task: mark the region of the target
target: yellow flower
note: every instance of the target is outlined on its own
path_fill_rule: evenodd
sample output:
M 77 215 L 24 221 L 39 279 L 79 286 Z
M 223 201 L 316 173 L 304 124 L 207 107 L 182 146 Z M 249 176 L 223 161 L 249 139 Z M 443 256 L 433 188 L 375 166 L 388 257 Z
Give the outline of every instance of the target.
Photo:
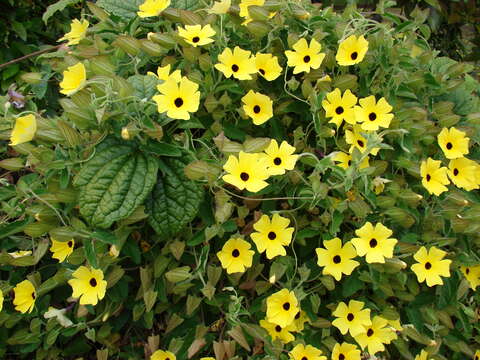
M 285 141 L 282 141 L 280 148 L 276 140 L 272 139 L 268 147 L 263 151 L 266 153 L 266 157 L 268 161 L 267 165 L 270 175 L 281 175 L 285 174 L 286 170 L 293 170 L 298 159 L 299 155 L 293 155 L 296 149 Z
M 306 39 L 302 38 L 293 45 L 293 51 L 288 50 L 284 52 L 288 59 L 288 66 L 294 67 L 293 73 L 297 74 L 301 72 L 305 72 L 309 73 L 311 69 L 318 69 L 322 62 L 325 57 L 325 53 L 320 53 L 321 49 L 321 45 L 315 39 L 311 39 L 310 45 L 308 45 Z
M 475 360 L 480 360 L 480 350 L 478 350 L 475 352 L 474 359 Z
M 172 75 L 165 82 L 156 86 L 161 95 L 156 95 L 151 98 L 157 103 L 157 108 L 159 113 L 167 112 L 167 116 L 173 119 L 177 119 L 190 120 L 190 113 L 195 113 L 198 109 L 200 101 L 200 92 L 198 91 L 199 85 L 186 77 L 182 77 L 178 83 Z
M 26 256 L 30 256 L 32 253 L 32 251 L 28 250 L 18 250 L 20 251 L 11 252 L 7 253 L 14 258 L 18 258 Z
M 250 16 L 248 9 L 251 6 L 262 6 L 265 4 L 265 0 L 241 0 L 240 4 L 239 5 L 240 10 L 239 14 L 240 16 L 245 18 L 245 20 L 242 24 L 242 25 L 246 25 L 252 21 L 253 20 Z M 269 15 L 270 19 L 271 18 L 276 14 L 275 12 L 271 12 Z
M 337 281 L 341 280 L 343 274 L 350 275 L 359 264 L 358 262 L 352 259 L 357 256 L 355 249 L 351 242 L 347 242 L 342 246 L 342 242 L 338 237 L 333 239 L 323 241 L 325 248 L 317 248 L 316 253 L 318 257 L 317 263 L 320 267 L 324 267 L 323 272 L 324 275 L 332 275 Z
M 361 135 L 362 130 L 363 131 L 359 125 L 354 125 L 352 130 L 345 130 L 345 139 L 347 143 L 351 145 L 349 152 L 352 153 L 355 147 L 362 153 L 366 151 L 368 145 L 367 141 L 364 136 Z M 376 155 L 380 149 L 378 148 L 374 148 L 369 152 L 373 155 Z
M 357 122 L 361 123 L 361 129 L 368 131 L 373 131 L 377 130 L 381 127 L 388 128 L 394 115 L 390 113 L 392 110 L 392 106 L 388 104 L 385 98 L 382 97 L 377 103 L 374 95 L 359 100 L 360 106 L 355 106 L 354 109 L 355 114 L 355 118 Z
M 160 80 L 167 81 L 170 77 L 178 83 L 180 82 L 182 77 L 181 74 L 180 70 L 176 70 L 174 71 L 170 74 L 171 65 L 169 64 L 167 65 L 162 67 L 158 67 L 157 70 L 157 74 L 156 74 L 152 72 L 147 72 L 147 75 L 151 76 L 155 76 L 155 77 Z
M 273 116 L 273 101 L 267 96 L 250 90 L 242 99 L 243 109 L 248 116 L 252 118 L 254 124 L 259 125 L 263 124 Z
M 394 330 L 388 326 L 387 320 L 379 316 L 375 316 L 372 321 L 372 324 L 366 327 L 364 332 L 359 334 L 354 337 L 355 339 L 362 349 L 368 348 L 368 353 L 372 355 L 385 350 L 384 344 L 390 344 L 397 336 Z
M 260 154 L 254 153 L 247 153 L 240 151 L 238 158 L 234 155 L 230 155 L 227 161 L 223 166 L 223 169 L 228 173 L 222 177 L 224 181 L 235 186 L 240 190 L 246 189 L 248 191 L 253 192 L 257 192 L 269 185 L 265 180 L 268 179 L 269 175 L 266 164 L 266 160 Z
M 255 60 L 256 68 L 262 77 L 269 81 L 273 81 L 281 75 L 282 69 L 278 62 L 278 58 L 269 53 L 265 54 L 257 53 L 255 56 Z
M 332 356 L 331 360 L 361 360 L 361 352 L 357 347 L 356 345 L 343 342 L 342 344 L 338 343 L 336 343 L 332 351 Z
M 139 17 L 143 18 L 157 16 L 169 6 L 171 2 L 170 0 L 145 0 L 145 2 L 139 6 L 139 10 L 137 13 Z
M 226 14 L 229 10 L 231 6 L 231 0 L 222 0 L 220 1 L 216 1 L 213 5 L 211 9 L 207 11 L 211 14 Z
M 298 300 L 293 292 L 286 289 L 283 289 L 271 295 L 267 299 L 267 303 L 266 320 L 277 325 L 281 326 L 283 328 L 293 324 L 295 316 L 299 310 L 298 304 Z
M 294 318 L 294 320 L 292 324 L 295 329 L 294 331 L 298 332 L 303 331 L 305 322 L 306 323 L 310 323 L 310 320 L 307 315 L 305 311 L 301 310 L 299 311 L 298 311 Z
M 447 172 L 448 176 L 455 185 L 468 191 L 479 189 L 480 183 L 479 168 L 479 164 L 472 160 L 463 157 L 456 159 L 450 160 Z
M 291 241 L 294 228 L 289 226 L 290 220 L 277 214 L 274 214 L 271 220 L 267 215 L 263 215 L 253 226 L 256 231 L 250 235 L 260 254 L 266 251 L 266 256 L 268 259 L 272 259 L 277 256 L 286 256 L 286 251 L 284 247 L 289 245 Z
M 74 19 L 71 24 L 71 28 L 70 32 L 66 33 L 63 37 L 58 40 L 58 42 L 66 40 L 68 41 L 67 45 L 74 45 L 79 44 L 80 41 L 85 38 L 89 24 L 90 23 L 86 20 L 79 21 L 78 19 Z
M 251 74 L 257 73 L 255 62 L 255 58 L 251 56 L 251 52 L 246 50 L 241 49 L 240 47 L 236 46 L 233 51 L 229 48 L 225 48 L 223 52 L 218 56 L 219 63 L 215 64 L 215 68 L 223 73 L 225 77 L 230 78 L 233 74 L 233 77 L 242 80 L 251 80 L 252 78 Z
M 73 252 L 74 248 L 74 240 L 73 238 L 70 240 L 66 242 L 56 241 L 53 237 L 51 238 L 52 244 L 50 251 L 53 253 L 52 258 L 57 259 L 61 262 L 62 262 Z
M 336 88 L 335 90 L 331 92 L 326 95 L 326 99 L 322 101 L 322 106 L 326 113 L 326 118 L 332 118 L 328 123 L 333 123 L 339 128 L 342 123 L 344 119 L 348 124 L 355 124 L 356 120 L 354 111 L 354 107 L 357 103 L 357 98 L 348 88 L 342 96 L 340 89 Z
M 480 285 L 480 265 L 475 265 L 473 266 L 461 266 L 460 269 L 469 283 L 471 288 L 476 291 L 476 287 Z
M 176 356 L 171 352 L 169 351 L 157 350 L 151 355 L 150 360 L 176 360 Z
M 217 252 L 217 256 L 219 259 L 223 268 L 227 271 L 228 274 L 235 273 L 242 273 L 248 268 L 252 266 L 252 262 L 254 251 L 250 250 L 251 246 L 248 242 L 245 241 L 240 238 L 230 238 L 224 245 L 221 251 Z
M 343 152 L 337 152 L 333 158 L 334 162 L 338 162 L 337 166 L 347 169 L 351 166 L 353 162 L 352 157 L 351 155 Z M 369 158 L 367 157 L 359 164 L 359 169 L 363 169 L 369 167 Z
M 217 360 L 213 357 L 203 357 L 201 358 L 199 359 L 201 360 Z
M 84 64 L 80 62 L 76 64 L 67 68 L 63 73 L 63 79 L 60 83 L 60 89 L 61 87 L 60 93 L 68 96 L 72 95 L 83 88 L 86 83 L 86 70 Z
M 364 303 L 356 300 L 350 300 L 348 306 L 345 302 L 340 302 L 334 312 L 332 314 L 337 318 L 332 323 L 332 325 L 338 328 L 343 335 L 347 334 L 348 331 L 353 337 L 366 332 L 365 327 L 372 324 L 370 317 L 370 309 L 364 309 Z
M 275 338 L 279 338 L 283 343 L 288 343 L 295 340 L 294 336 L 289 332 L 294 331 L 294 330 L 291 325 L 283 328 L 279 325 L 270 322 L 265 320 L 260 320 L 260 326 L 264 328 L 268 333 L 274 342 Z
M 74 278 L 68 281 L 73 290 L 72 298 L 80 298 L 80 304 L 83 305 L 89 304 L 96 305 L 98 301 L 103 299 L 105 295 L 107 283 L 104 279 L 104 275 L 101 269 L 90 269 L 84 266 L 80 266 L 72 275 Z
M 431 287 L 437 285 L 441 285 L 444 283 L 440 276 L 446 277 L 450 277 L 450 270 L 449 268 L 452 261 L 443 259 L 447 253 L 435 247 L 431 247 L 428 251 L 423 245 L 414 255 L 414 259 L 418 262 L 411 266 L 412 271 L 416 274 L 417 278 L 420 283 L 426 280 L 427 286 Z
M 306 360 L 304 359 L 313 360 L 327 360 L 326 356 L 322 356 L 322 351 L 310 345 L 297 344 L 289 353 L 289 355 L 290 359 L 295 360 Z
M 208 24 L 204 26 L 198 25 L 185 25 L 185 28 L 179 27 L 178 30 L 179 35 L 188 43 L 195 47 L 205 45 L 214 42 L 212 38 L 216 33 L 211 26 Z
M 382 224 L 378 223 L 374 226 L 369 222 L 368 222 L 354 233 L 359 237 L 357 238 L 353 238 L 351 241 L 355 247 L 358 254 L 360 257 L 366 255 L 366 261 L 369 263 L 385 263 L 385 258 L 392 258 L 394 248 L 398 241 L 393 238 L 389 238 L 393 232 Z
M 31 114 L 26 115 L 16 119 L 14 127 L 11 133 L 10 139 L 10 143 L 9 145 L 13 146 L 21 144 L 27 142 L 31 141 L 34 137 L 37 129 L 37 123 L 35 115 Z
M 1 312 L 3 308 L 4 296 L 2 291 L 0 288 L 0 312 Z
M 416 355 L 414 360 L 428 360 L 429 353 L 426 351 L 422 349 L 420 353 Z
M 443 128 L 442 131 L 437 135 L 438 143 L 445 155 L 449 159 L 453 159 L 460 158 L 469 153 L 469 138 L 465 136 L 466 133 L 458 130 L 454 127 L 449 128 L 451 129 Z
M 15 310 L 20 311 L 18 312 L 24 313 L 28 312 L 31 313 L 34 307 L 36 298 L 36 292 L 34 287 L 32 283 L 28 280 L 24 280 L 16 285 L 13 290 L 14 292 L 14 298 L 13 303 L 15 306 Z
M 368 41 L 362 35 L 357 38 L 355 35 L 351 35 L 340 43 L 336 56 L 336 59 L 339 65 L 344 66 L 348 66 L 356 64 L 361 62 L 364 58 L 368 50 Z
M 422 184 L 427 190 L 430 194 L 439 195 L 444 192 L 449 189 L 444 185 L 449 185 L 449 181 L 447 175 L 447 167 L 441 167 L 441 161 L 434 160 L 428 157 L 427 161 L 422 161 L 420 171 L 422 178 Z

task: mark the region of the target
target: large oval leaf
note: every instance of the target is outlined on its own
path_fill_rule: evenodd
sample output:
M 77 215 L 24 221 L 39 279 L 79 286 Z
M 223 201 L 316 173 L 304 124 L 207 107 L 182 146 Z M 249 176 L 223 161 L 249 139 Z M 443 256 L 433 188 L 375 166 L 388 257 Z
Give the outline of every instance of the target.
M 186 224 L 193 220 L 198 211 L 199 205 L 203 198 L 203 188 L 193 181 L 189 180 L 184 174 L 184 169 L 189 160 L 184 158 L 164 158 L 161 162 L 160 170 L 157 182 L 152 192 L 146 202 L 146 207 L 149 214 L 148 222 L 159 235 L 163 237 L 168 237 L 173 235 L 180 231 Z
M 158 168 L 158 163 L 156 159 L 139 151 L 135 146 L 113 139 L 107 139 L 98 146 L 94 157 L 85 164 L 75 179 L 75 185 L 80 187 L 79 204 L 81 214 L 91 225 L 107 229 L 115 221 L 128 217 L 145 199 L 155 184 Z

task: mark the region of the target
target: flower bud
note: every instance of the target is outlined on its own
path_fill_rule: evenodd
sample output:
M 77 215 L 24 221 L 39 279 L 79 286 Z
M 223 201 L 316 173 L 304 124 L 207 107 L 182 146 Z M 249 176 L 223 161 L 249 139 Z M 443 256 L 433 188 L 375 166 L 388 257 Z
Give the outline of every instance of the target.
M 41 73 L 35 72 L 29 72 L 21 75 L 20 78 L 24 81 L 29 84 L 37 84 L 41 82 L 42 81 L 42 77 Z
M 67 143 L 70 147 L 74 147 L 80 145 L 81 143 L 81 139 L 80 135 L 71 125 L 64 121 L 60 119 L 59 119 L 56 124 L 58 128 L 67 142 Z
M 150 137 L 159 141 L 160 140 L 163 138 L 163 130 L 161 126 L 159 124 L 155 123 L 154 124 L 154 129 L 150 129 L 144 130 L 144 133 Z
M 387 196 L 377 196 L 377 204 L 380 208 L 387 209 L 393 207 L 395 204 L 395 199 L 391 197 Z
M 264 21 L 268 21 L 269 19 L 269 15 L 270 15 L 269 11 L 264 8 L 260 6 L 253 5 L 248 7 L 248 12 L 250 16 L 253 20 Z
M 310 13 L 302 8 L 298 7 L 293 4 L 293 15 L 296 19 L 303 20 L 307 20 L 311 15 Z M 315 36 L 312 37 L 315 38 Z
M 121 131 L 121 135 L 122 139 L 126 140 L 130 140 L 130 135 L 127 127 L 123 127 Z
M 172 49 L 176 44 L 176 43 L 175 39 L 171 36 L 167 34 L 161 33 L 149 33 L 147 37 L 148 39 L 149 40 L 160 45 L 161 46 L 167 49 Z
M 339 88 L 342 92 L 348 89 L 352 90 L 352 91 L 357 88 L 358 84 L 357 83 L 357 76 L 349 74 L 344 74 L 339 76 L 335 79 L 333 84 L 333 88 Z
M 173 8 L 167 7 L 162 13 L 162 17 L 164 17 L 174 23 L 182 22 L 181 21 L 181 11 L 182 10 Z M 201 22 L 200 20 L 199 24 Z
M 415 222 L 415 219 L 403 209 L 396 207 L 385 210 L 385 215 L 389 216 L 393 222 L 404 227 L 404 228 L 408 228 L 412 226 Z
M 81 108 L 75 105 L 71 99 L 63 98 L 58 101 L 64 110 L 65 113 L 70 120 L 74 122 L 77 127 L 82 130 L 92 127 L 96 126 L 97 123 L 94 115 L 89 109 Z
M 49 231 L 55 227 L 55 225 L 43 222 L 35 222 L 25 226 L 23 230 L 24 233 L 34 238 L 42 236 L 49 232 Z
M 136 38 L 126 35 L 119 35 L 112 44 L 112 45 L 121 49 L 128 54 L 133 56 L 137 55 L 140 51 L 141 46 L 140 42 Z
M 158 44 L 152 41 L 144 39 L 140 40 L 141 45 L 141 49 L 146 53 L 151 56 L 160 56 L 165 53 L 166 53 L 166 50 L 164 49 Z
M 196 63 L 201 54 L 201 51 L 199 47 L 193 47 L 189 46 L 183 48 L 183 54 L 185 58 L 186 59 L 190 62 L 192 63 Z
M 93 14 L 94 16 L 102 21 L 105 21 L 109 19 L 109 14 L 101 8 L 92 2 L 88 1 L 90 2 L 87 2 L 87 5 L 89 9 Z
M 191 276 L 190 271 L 190 267 L 188 266 L 182 266 L 184 267 L 179 267 L 171 270 L 166 273 L 165 272 L 165 276 L 168 281 L 172 283 L 177 283 L 187 279 Z
M 209 54 L 207 53 L 203 53 L 199 58 L 199 65 L 202 71 L 207 71 L 211 68 L 212 64 L 211 58 Z
M 473 70 L 473 66 L 469 64 L 463 63 L 456 63 L 450 66 L 449 66 L 446 72 L 446 73 L 450 78 L 454 78 L 459 76 L 460 75 L 470 72 Z
M 249 32 L 258 38 L 264 37 L 266 35 L 271 31 L 271 26 L 264 22 L 260 21 L 253 21 L 249 23 L 246 26 Z
M 25 165 L 24 166 L 24 161 L 20 158 L 6 158 L 8 159 L 1 160 L 0 163 L 0 167 L 9 171 L 17 171 L 23 169 Z
M 280 1 L 276 0 L 268 0 L 264 3 L 263 7 L 268 10 L 271 11 L 276 11 L 281 10 L 283 9 L 285 5 Z
M 97 75 L 101 75 L 110 76 L 114 74 L 116 69 L 115 67 L 110 61 L 109 57 L 104 55 L 100 55 L 95 57 L 91 59 L 90 64 L 90 68 L 93 73 Z
M 452 113 L 450 114 L 443 115 L 439 117 L 439 123 L 441 127 L 451 127 L 457 124 L 460 120 L 460 116 Z
M 185 25 L 194 25 L 201 24 L 203 21 L 202 17 L 196 13 L 186 10 L 180 10 L 180 21 Z

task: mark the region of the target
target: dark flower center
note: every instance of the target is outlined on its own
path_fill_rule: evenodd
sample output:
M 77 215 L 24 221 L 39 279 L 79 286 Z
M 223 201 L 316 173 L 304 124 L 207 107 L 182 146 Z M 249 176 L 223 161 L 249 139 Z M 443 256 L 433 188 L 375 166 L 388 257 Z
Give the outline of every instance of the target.
M 192 42 L 196 43 L 199 42 L 200 38 L 197 36 L 196 36 L 192 38 Z
M 340 354 L 339 353 L 338 360 L 345 360 L 345 355 L 344 354 Z
M 263 75 L 265 75 L 265 70 L 263 69 L 259 69 L 259 72 Z
M 92 287 L 96 287 L 97 286 L 97 282 L 95 278 L 91 278 L 89 282 Z
M 454 176 L 457 176 L 459 173 L 458 169 L 456 167 L 453 172 Z
M 278 166 L 278 164 L 279 166 L 282 162 L 281 158 L 277 157 L 273 160 L 273 163 Z
M 354 60 L 356 60 L 358 56 L 358 53 L 357 52 L 353 52 L 351 55 L 351 59 Z
M 33 300 L 34 299 L 35 301 L 36 297 L 36 296 L 34 292 L 31 294 Z
M 338 106 L 335 111 L 337 115 L 338 114 L 339 115 L 343 113 L 344 111 L 343 107 L 342 106 Z
M 237 258 L 240 254 L 239 250 L 235 249 L 232 251 L 232 256 L 236 258 L 236 256 Z
M 360 147 L 364 147 L 364 142 L 362 140 L 358 140 L 357 143 Z
M 349 321 L 353 321 L 354 319 L 354 315 L 351 313 L 350 312 L 347 316 L 347 320 Z
M 333 262 L 336 264 L 339 264 L 341 261 L 341 257 L 339 255 L 335 255 L 333 258 Z
M 430 174 L 427 174 L 426 177 L 427 182 L 431 180 L 431 178 Z
M 241 180 L 246 181 L 249 179 L 249 175 L 245 172 L 242 172 L 240 175 Z
M 71 248 L 73 244 L 73 242 L 72 241 L 68 241 L 67 245 L 69 245 L 67 246 Z
M 277 332 L 281 332 L 282 328 L 278 325 L 276 325 L 275 329 Z
M 452 149 L 453 146 L 451 142 L 449 142 L 446 144 L 446 148 L 449 150 Z
M 372 121 L 376 120 L 377 116 L 374 112 L 371 112 L 369 115 L 369 120 Z
M 304 356 L 300 359 L 303 360 L 307 360 L 309 359 L 305 356 Z
M 267 237 L 271 240 L 274 240 L 276 237 L 276 233 L 272 231 L 270 231 L 267 236 L 269 236 Z
M 286 312 L 287 311 L 290 309 L 290 304 L 291 303 L 287 302 L 283 304 L 283 308 Z
M 261 109 L 259 105 L 255 105 L 253 109 L 254 113 L 257 114 L 261 111 Z
M 369 244 L 371 248 L 375 248 L 377 245 L 378 244 L 376 239 L 374 238 L 372 238 L 369 243 Z
M 467 267 L 466 271 L 465 271 L 467 275 L 470 273 L 470 269 L 468 268 Z
M 231 68 L 233 72 L 237 72 L 239 69 L 238 65 L 234 64 L 231 66 Z
M 432 266 L 430 262 L 426 262 L 425 265 L 425 269 L 429 270 L 430 268 L 431 270 Z
M 300 317 L 300 312 L 299 310 L 295 316 L 295 320 L 298 320 Z
M 350 160 L 348 160 L 348 166 L 351 166 L 352 161 Z
M 183 104 L 184 103 L 182 98 L 176 98 L 174 102 L 175 106 L 178 108 L 180 108 Z
M 168 357 L 166 358 L 164 359 L 166 360 L 170 360 L 170 358 Z
M 368 328 L 367 335 L 369 337 L 371 337 L 374 333 L 374 331 L 370 328 L 369 330 Z
M 308 55 L 303 58 L 303 59 L 305 63 L 311 62 L 309 61 L 311 60 L 310 55 L 309 57 Z

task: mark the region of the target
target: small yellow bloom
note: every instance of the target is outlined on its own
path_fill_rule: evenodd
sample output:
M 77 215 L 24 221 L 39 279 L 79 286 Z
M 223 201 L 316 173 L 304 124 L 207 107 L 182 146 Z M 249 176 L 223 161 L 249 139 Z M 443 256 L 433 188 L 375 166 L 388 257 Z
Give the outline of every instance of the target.
M 313 360 L 327 360 L 326 356 L 322 356 L 322 351 L 310 345 L 297 344 L 289 353 L 289 355 L 290 359 L 295 360 L 306 360 L 304 359 Z
M 213 357 L 203 357 L 201 358 L 199 359 L 201 360 L 217 360 Z
M 248 191 L 253 192 L 257 192 L 269 185 L 265 180 L 269 177 L 265 158 L 256 153 L 246 153 L 241 151 L 238 156 L 230 155 L 227 161 L 223 166 L 223 169 L 228 173 L 222 177 L 224 181 L 235 186 L 240 190 L 246 189 Z
M 279 325 L 270 322 L 266 320 L 260 320 L 260 326 L 266 330 L 272 339 L 273 341 L 278 338 L 284 343 L 288 343 L 295 340 L 295 337 L 290 333 L 295 330 L 293 329 L 292 325 L 283 328 Z
M 211 9 L 207 11 L 211 14 L 226 14 L 229 10 L 231 6 L 231 0 L 222 0 L 220 1 L 216 1 L 213 5 Z
M 350 300 L 348 306 L 345 302 L 340 302 L 334 312 L 332 314 L 337 318 L 332 323 L 332 325 L 338 328 L 343 335 L 347 334 L 348 331 L 353 337 L 366 332 L 365 327 L 369 326 L 373 323 L 370 318 L 370 309 L 364 308 L 365 303 L 355 300 Z
M 461 266 L 460 269 L 469 283 L 471 288 L 475 291 L 476 287 L 480 285 L 480 265 L 475 265 L 473 266 Z
M 66 40 L 68 41 L 67 45 L 74 45 L 79 44 L 79 42 L 85 38 L 89 24 L 90 23 L 86 20 L 79 21 L 78 19 L 74 19 L 71 24 L 71 28 L 70 32 L 66 33 L 63 37 L 58 40 L 58 42 Z
M 241 49 L 240 47 L 236 46 L 233 51 L 229 48 L 225 48 L 223 52 L 218 56 L 219 63 L 215 64 L 215 68 L 223 73 L 225 77 L 230 78 L 233 74 L 233 77 L 242 80 L 251 80 L 252 78 L 251 74 L 257 73 L 255 62 L 255 58 L 251 56 L 251 52 L 246 50 Z
M 359 334 L 354 337 L 355 339 L 362 349 L 368 348 L 368 353 L 372 355 L 385 350 L 384 344 L 389 344 L 398 337 L 397 336 L 394 330 L 388 326 L 387 320 L 379 316 L 375 316 L 372 321 L 372 324 L 366 327 L 364 332 Z
M 353 164 L 353 160 L 351 155 L 343 152 L 337 152 L 333 158 L 334 162 L 338 162 L 337 166 L 347 169 Z M 369 167 L 369 160 L 368 156 L 359 164 L 359 169 L 363 169 Z
M 353 238 L 351 241 L 355 247 L 359 256 L 366 256 L 366 261 L 369 263 L 385 263 L 385 258 L 392 258 L 394 248 L 398 241 L 399 240 L 390 237 L 394 232 L 380 223 L 377 223 L 374 228 L 371 222 L 366 222 L 364 226 L 354 232 L 359 238 Z
M 179 35 L 188 43 L 195 47 L 205 45 L 214 42 L 212 38 L 216 33 L 211 26 L 208 24 L 204 26 L 198 25 L 185 25 L 185 28 L 179 27 L 178 30 Z
M 357 38 L 355 35 L 351 35 L 340 43 L 336 56 L 336 59 L 339 65 L 344 66 L 348 66 L 356 64 L 361 62 L 364 58 L 368 50 L 368 41 L 362 35 Z
M 0 288 L 0 312 L 1 312 L 3 308 L 4 296 L 2 291 Z
M 107 283 L 104 279 L 104 275 L 101 269 L 90 269 L 84 266 L 80 266 L 72 275 L 73 279 L 67 280 L 73 290 L 72 297 L 76 298 L 80 298 L 80 304 L 83 305 L 89 304 L 96 305 L 98 301 L 103 299 L 105 295 Z
M 7 253 L 14 258 L 18 258 L 26 256 L 30 256 L 32 253 L 32 251 L 28 250 L 18 250 L 20 251 L 11 252 Z
M 28 312 L 31 313 L 34 307 L 36 298 L 36 292 L 34 287 L 32 283 L 28 280 L 24 280 L 16 285 L 13 290 L 14 292 L 14 298 L 13 303 L 15 306 L 15 310 L 20 311 L 18 312 L 24 313 Z
M 474 359 L 475 360 L 480 360 L 480 350 L 478 350 L 475 352 Z
M 139 10 L 137 13 L 138 16 L 142 18 L 157 16 L 169 6 L 170 6 L 171 1 L 169 0 L 145 0 L 145 2 L 139 6 Z
M 460 158 L 469 153 L 469 138 L 465 136 L 466 133 L 458 130 L 454 127 L 449 128 L 451 129 L 443 128 L 442 131 L 437 135 L 438 143 L 445 155 L 449 159 L 453 159 Z
M 355 147 L 362 153 L 366 151 L 368 144 L 366 138 L 360 133 L 364 132 L 358 124 L 354 125 L 352 130 L 345 130 L 345 139 L 347 143 L 351 145 L 349 152 L 352 153 Z M 378 148 L 374 148 L 369 152 L 373 155 L 376 155 L 380 149 Z
M 389 105 L 385 98 L 382 97 L 377 103 L 374 95 L 359 100 L 360 106 L 355 106 L 354 109 L 355 114 L 355 118 L 357 122 L 361 123 L 361 129 L 368 131 L 374 131 L 379 129 L 380 127 L 387 128 L 389 127 L 394 115 L 390 113 L 392 110 L 392 106 Z
M 267 96 L 250 90 L 242 99 L 243 109 L 248 116 L 252 118 L 254 125 L 260 125 L 264 123 L 270 119 L 273 115 L 273 101 Z
M 357 256 L 356 250 L 350 241 L 342 246 L 342 242 L 338 237 L 333 239 L 323 241 L 325 248 L 317 248 L 316 251 L 318 259 L 317 263 L 320 267 L 324 267 L 323 272 L 324 275 L 331 275 L 338 281 L 342 279 L 342 274 L 349 275 L 353 272 L 354 269 L 360 265 L 356 260 L 351 260 Z
M 169 118 L 176 119 L 190 120 L 190 113 L 195 113 L 198 109 L 200 101 L 200 92 L 198 91 L 199 85 L 183 76 L 178 84 L 175 77 L 171 76 L 163 83 L 156 86 L 161 95 L 156 95 L 152 98 L 157 104 L 158 113 L 162 113 L 166 112 Z
M 326 99 L 322 101 L 322 106 L 326 113 L 326 118 L 332 118 L 328 123 L 334 123 L 338 129 L 344 120 L 350 124 L 355 124 L 356 120 L 354 111 L 354 107 L 357 103 L 357 98 L 348 88 L 342 96 L 340 89 L 336 88 L 335 90 L 331 92 L 326 95 Z
M 151 355 L 150 360 L 176 360 L 176 356 L 171 352 L 169 351 L 157 350 Z
M 293 45 L 293 51 L 288 50 L 284 52 L 288 59 L 288 66 L 294 67 L 293 73 L 297 74 L 301 72 L 305 72 L 309 73 L 311 69 L 318 69 L 325 58 L 325 54 L 320 52 L 321 50 L 321 44 L 316 41 L 315 39 L 311 39 L 309 46 L 306 39 L 302 38 Z
M 31 141 L 34 137 L 37 129 L 37 123 L 35 115 L 29 114 L 24 116 L 16 118 L 15 125 L 11 133 L 10 139 L 10 143 L 9 145 L 13 146 L 21 144 L 27 142 Z
M 414 259 L 418 262 L 411 266 L 412 271 L 416 274 L 417 278 L 420 283 L 426 281 L 428 287 L 432 287 L 436 285 L 442 285 L 443 281 L 440 277 L 450 277 L 450 265 L 452 261 L 447 259 L 443 259 L 447 253 L 435 247 L 431 247 L 428 251 L 423 245 L 414 255 Z
M 74 239 L 68 240 L 70 241 L 64 242 L 58 241 L 51 237 L 52 245 L 49 250 L 53 253 L 52 258 L 57 259 L 61 262 L 62 262 L 73 252 L 74 248 Z
M 279 64 L 277 57 L 270 54 L 265 54 L 257 53 L 255 56 L 255 62 L 257 70 L 263 78 L 269 81 L 273 81 L 281 75 L 283 69 Z
M 416 355 L 414 360 L 428 360 L 429 354 L 428 352 L 422 349 L 420 353 Z M 477 358 L 476 360 L 478 360 Z
M 299 332 L 304 330 L 304 324 L 306 323 L 310 323 L 310 320 L 307 315 L 305 311 L 301 310 L 295 315 L 295 317 L 293 323 L 292 323 L 294 328 L 296 332 Z
M 266 320 L 270 322 L 280 326 L 284 328 L 288 326 L 293 325 L 294 319 L 298 311 L 300 310 L 298 306 L 298 300 L 293 292 L 286 289 L 283 289 L 271 295 L 267 299 L 267 303 Z
M 157 70 L 157 74 L 156 74 L 152 72 L 147 72 L 147 75 L 156 77 L 157 79 L 161 80 L 166 81 L 170 78 L 174 80 L 178 83 L 180 82 L 182 77 L 181 74 L 180 70 L 176 70 L 171 73 L 170 74 L 171 65 L 169 64 L 167 65 L 162 67 L 158 67 Z
M 451 160 L 450 160 L 447 173 L 452 182 L 458 187 L 462 188 L 468 191 L 479 189 L 480 185 L 480 179 L 479 164 L 472 160 L 463 157 Z
M 266 256 L 268 259 L 272 259 L 277 256 L 286 256 L 286 251 L 284 246 L 288 246 L 291 242 L 294 229 L 293 227 L 288 227 L 290 223 L 290 220 L 277 214 L 274 214 L 271 220 L 267 215 L 263 215 L 253 226 L 256 231 L 250 235 L 257 248 L 258 252 L 262 253 L 266 251 Z
M 293 170 L 298 159 L 299 155 L 293 155 L 296 149 L 285 141 L 283 141 L 279 147 L 276 140 L 272 139 L 268 147 L 264 151 L 266 155 L 268 162 L 267 164 L 270 175 L 281 175 L 285 174 L 286 170 Z
M 336 343 L 332 351 L 332 359 L 330 360 L 361 360 L 361 352 L 357 347 L 356 345 L 351 344 L 344 342 L 342 344 L 338 343 Z
M 444 185 L 449 185 L 449 180 L 447 176 L 448 171 L 446 167 L 441 167 L 441 161 L 428 158 L 427 161 L 422 161 L 420 171 L 422 178 L 422 184 L 427 190 L 430 194 L 439 195 L 444 192 L 449 189 Z
M 251 245 L 246 241 L 240 238 L 230 238 L 224 245 L 221 251 L 217 252 L 217 256 L 219 259 L 223 268 L 227 271 L 228 274 L 235 273 L 242 273 L 248 268 L 252 266 L 252 262 L 254 253 L 254 251 L 249 249 L 251 249 Z
M 60 89 L 61 87 L 60 93 L 68 96 L 72 95 L 83 88 L 86 83 L 86 71 L 85 67 L 83 63 L 80 62 L 76 64 L 67 68 L 63 73 L 63 79 L 60 83 Z

